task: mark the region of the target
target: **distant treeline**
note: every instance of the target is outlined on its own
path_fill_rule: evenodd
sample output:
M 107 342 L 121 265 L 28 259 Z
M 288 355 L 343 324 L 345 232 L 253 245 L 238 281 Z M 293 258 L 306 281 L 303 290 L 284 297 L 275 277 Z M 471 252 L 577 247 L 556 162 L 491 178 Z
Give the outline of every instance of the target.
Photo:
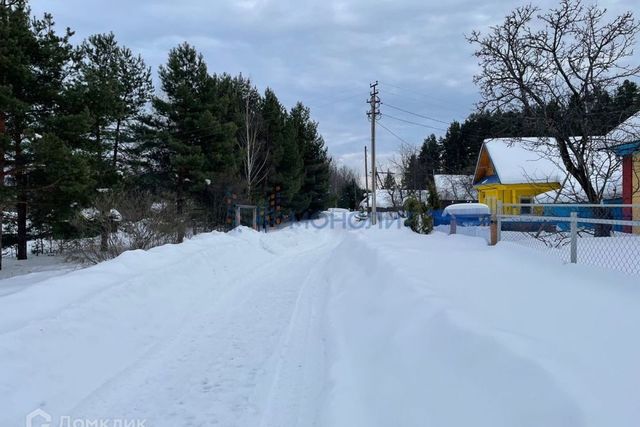
M 444 137 L 437 137 L 433 134 L 426 138 L 417 152 L 406 159 L 403 166 L 403 187 L 408 188 L 423 189 L 428 187 L 427 180 L 435 174 L 472 174 L 484 139 L 490 138 L 550 136 L 547 123 L 543 120 L 534 121 L 528 118 L 533 116 L 522 111 L 502 111 L 498 110 L 473 113 L 462 123 L 455 121 L 450 124 Z M 636 83 L 626 79 L 613 92 L 601 91 L 593 95 L 592 109 L 589 118 L 589 125 L 594 131 L 594 135 L 603 135 L 640 110 L 640 89 Z M 549 111 L 556 110 L 558 115 L 570 116 L 571 104 L 561 111 L 561 107 L 550 106 Z M 568 120 L 565 125 L 570 128 L 574 126 L 579 129 L 578 125 Z

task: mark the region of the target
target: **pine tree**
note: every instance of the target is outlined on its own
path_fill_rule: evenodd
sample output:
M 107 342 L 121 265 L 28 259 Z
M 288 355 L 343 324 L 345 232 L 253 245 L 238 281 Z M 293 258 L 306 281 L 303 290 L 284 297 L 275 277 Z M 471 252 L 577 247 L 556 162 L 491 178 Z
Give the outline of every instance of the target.
M 10 3 L 4 2 L 0 3 L 0 37 L 3 41 L 0 48 L 0 109 L 5 135 L 2 139 L 2 162 L 1 169 L 9 168 L 9 174 L 14 178 L 15 184 L 10 196 L 15 200 L 17 215 L 17 253 L 18 259 L 27 259 L 27 218 L 31 192 L 28 176 L 33 167 L 32 162 L 35 158 L 32 145 L 47 129 L 47 123 L 55 113 L 59 106 L 64 86 L 65 71 L 71 56 L 72 49 L 68 41 L 72 34 L 68 29 L 60 36 L 55 31 L 55 24 L 51 15 L 45 13 L 44 17 L 31 19 L 27 2 L 23 0 L 16 0 Z
M 85 110 L 91 123 L 91 139 L 89 143 L 89 151 L 95 154 L 93 169 L 97 172 L 98 186 L 109 188 L 115 184 L 118 173 L 122 173 L 118 164 L 121 157 L 122 143 L 131 139 L 131 127 L 143 108 L 150 100 L 153 88 L 150 71 L 140 56 L 134 56 L 130 49 L 119 46 L 113 33 L 91 35 L 76 51 L 76 73 L 74 87 L 78 107 Z
M 618 86 L 613 94 L 611 109 L 613 110 L 613 114 L 610 115 L 611 119 L 608 124 L 609 130 L 625 120 L 630 116 L 640 110 L 640 89 L 637 83 L 627 80 L 626 80 Z
M 425 139 L 421 148 L 418 158 L 419 163 L 422 165 L 425 178 L 433 180 L 434 175 L 440 172 L 441 168 L 442 150 L 443 152 L 442 144 L 437 140 L 435 135 L 433 133 Z
M 389 190 L 394 190 L 397 186 L 396 181 L 393 175 L 389 171 L 385 176 L 385 177 L 383 181 L 382 189 Z
M 466 166 L 466 162 L 467 154 L 463 137 L 460 122 L 454 121 L 450 126 L 443 140 L 443 151 L 442 162 L 443 168 L 446 173 L 453 174 L 461 173 Z
M 270 88 L 265 91 L 262 113 L 264 126 L 263 131 L 269 148 L 270 156 L 267 184 L 271 187 L 280 187 L 281 202 L 280 206 L 290 210 L 293 197 L 297 194 L 301 187 L 303 170 L 303 161 L 293 134 L 294 131 L 285 108 L 279 102 L 276 95 Z
M 112 153 L 112 169 L 117 170 L 122 157 L 121 143 L 126 142 L 131 143 L 133 139 L 133 129 L 140 117 L 144 108 L 150 101 L 153 94 L 153 87 L 151 79 L 151 70 L 140 55 L 135 56 L 128 47 L 120 47 L 118 53 L 117 60 L 118 96 L 116 106 L 114 139 Z
M 351 177 L 345 182 L 344 182 L 339 190 L 337 203 L 337 207 L 347 209 L 357 209 L 360 201 L 363 190 L 359 185 L 355 177 Z
M 114 34 L 110 33 L 105 35 L 101 34 L 90 36 L 75 52 L 77 60 L 75 67 L 76 73 L 73 89 L 78 110 L 84 110 L 90 123 L 90 136 L 87 141 L 86 150 L 92 154 L 92 170 L 98 186 L 102 188 L 109 188 L 114 185 L 116 177 L 115 173 L 108 158 L 112 143 L 111 126 L 115 119 L 118 103 L 119 84 L 118 77 L 118 53 L 119 49 Z
M 200 190 L 207 178 L 206 161 L 202 148 L 204 139 L 208 139 L 201 129 L 211 127 L 213 119 L 207 108 L 207 100 L 210 88 L 210 80 L 203 57 L 192 47 L 185 43 L 170 51 L 167 64 L 160 67 L 159 74 L 162 87 L 166 100 L 159 97 L 153 98 L 153 106 L 158 117 L 157 124 L 159 132 L 155 141 L 158 158 L 161 162 L 159 171 L 176 195 L 176 210 L 178 215 L 184 215 L 185 202 L 189 192 Z M 177 241 L 182 242 L 185 231 L 182 227 L 178 232 Z
M 402 187 L 405 189 L 414 191 L 423 189 L 426 179 L 423 174 L 424 169 L 423 165 L 419 163 L 418 157 L 415 153 L 411 153 L 404 161 L 402 165 Z
M 300 191 L 293 197 L 292 206 L 298 219 L 313 215 L 326 208 L 329 200 L 329 170 L 330 160 L 328 156 L 324 141 L 317 131 L 317 123 L 311 120 L 309 108 L 299 103 L 291 110 L 290 117 L 293 135 L 303 159 L 303 176 Z
M 55 238 L 67 238 L 76 234 L 71 227 L 69 219 L 73 217 L 79 208 L 87 205 L 92 188 L 95 184 L 91 179 L 88 159 L 84 156 L 77 153 L 66 143 L 53 133 L 45 133 L 43 137 L 36 139 L 30 146 L 31 162 L 34 166 L 29 170 L 30 202 L 32 207 L 29 216 L 33 225 L 40 231 L 41 236 L 51 236 Z

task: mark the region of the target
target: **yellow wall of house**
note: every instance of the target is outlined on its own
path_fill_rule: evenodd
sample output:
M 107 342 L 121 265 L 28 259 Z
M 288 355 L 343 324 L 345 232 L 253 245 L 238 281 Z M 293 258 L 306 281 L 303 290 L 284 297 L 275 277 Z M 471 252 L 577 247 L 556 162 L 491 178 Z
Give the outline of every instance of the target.
M 490 208 L 492 213 L 496 212 L 497 206 L 497 202 L 500 201 L 504 204 L 523 203 L 522 198 L 527 198 L 531 199 L 537 195 L 556 189 L 560 187 L 560 183 L 550 183 L 546 184 L 493 184 L 476 186 L 478 193 L 478 199 L 480 203 L 487 204 Z M 504 207 L 504 214 L 518 214 L 520 209 L 509 207 Z

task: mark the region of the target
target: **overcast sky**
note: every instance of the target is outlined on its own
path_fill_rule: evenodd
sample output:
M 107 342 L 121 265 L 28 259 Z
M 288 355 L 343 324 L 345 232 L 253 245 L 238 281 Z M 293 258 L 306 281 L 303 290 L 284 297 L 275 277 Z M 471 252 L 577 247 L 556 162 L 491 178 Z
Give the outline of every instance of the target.
M 211 73 L 243 74 L 250 77 L 261 91 L 270 85 L 288 109 L 299 100 L 310 107 L 333 158 L 352 167 L 362 168 L 363 146 L 369 142 L 369 125 L 365 115 L 370 82 L 378 79 L 381 99 L 384 103 L 446 122 L 464 119 L 473 109 L 478 96 L 472 80 L 476 67 L 472 48 L 465 41 L 464 35 L 501 22 L 506 13 L 525 2 L 505 0 L 332 0 L 316 1 L 284 0 L 31 0 L 33 13 L 52 12 L 59 27 L 69 26 L 76 32 L 75 43 L 94 33 L 113 31 L 120 42 L 143 56 L 156 75 L 158 65 L 164 63 L 169 49 L 184 41 L 191 43 L 204 55 Z M 398 136 L 394 136 L 381 127 L 378 131 L 378 153 L 382 161 L 396 150 L 402 140 L 418 145 L 428 133 L 443 135 L 447 125 L 440 122 L 416 117 L 383 105 L 381 123 Z M 633 8 L 637 0 L 603 0 L 598 3 L 610 9 L 610 16 Z M 547 8 L 555 5 L 557 1 L 533 0 L 534 4 Z M 404 123 L 388 116 L 420 123 L 425 126 Z

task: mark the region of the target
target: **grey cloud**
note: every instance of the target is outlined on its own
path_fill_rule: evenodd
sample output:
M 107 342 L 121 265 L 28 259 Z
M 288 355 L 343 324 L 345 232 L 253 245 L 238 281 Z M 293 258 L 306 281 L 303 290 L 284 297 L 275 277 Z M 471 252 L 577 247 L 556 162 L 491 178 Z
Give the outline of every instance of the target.
M 51 11 L 60 26 L 69 26 L 77 31 L 76 42 L 95 32 L 114 31 L 121 42 L 142 54 L 154 69 L 165 61 L 168 49 L 185 40 L 193 44 L 204 54 L 211 72 L 242 73 L 251 77 L 260 89 L 272 86 L 283 102 L 289 107 L 299 100 L 310 107 L 333 157 L 343 163 L 361 169 L 361 150 L 368 140 L 369 124 L 365 115 L 369 81 L 379 80 L 382 100 L 390 104 L 446 121 L 463 119 L 472 109 L 478 93 L 471 80 L 476 68 L 472 47 L 465 42 L 464 35 L 500 22 L 509 11 L 525 1 L 499 0 L 480 1 L 472 0 L 445 1 L 403 0 L 333 0 L 315 1 L 277 0 L 184 0 L 180 2 L 164 0 L 31 0 L 34 12 Z M 406 116 L 382 106 L 383 113 L 404 117 L 433 127 L 425 128 L 385 119 L 384 124 L 409 143 L 418 143 L 429 133 L 443 134 L 446 124 Z M 401 141 L 379 128 L 378 145 L 380 153 L 392 153 Z M 600 1 L 612 14 L 635 9 L 635 0 Z M 536 1 L 544 9 L 556 5 L 555 0 Z

